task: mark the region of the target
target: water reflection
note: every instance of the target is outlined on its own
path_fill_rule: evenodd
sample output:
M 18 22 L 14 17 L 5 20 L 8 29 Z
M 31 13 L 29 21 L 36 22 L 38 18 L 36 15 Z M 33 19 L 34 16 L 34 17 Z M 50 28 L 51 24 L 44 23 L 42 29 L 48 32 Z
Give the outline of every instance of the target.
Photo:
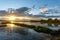
M 4 38 L 6 36 L 6 38 L 8 38 L 8 40 L 10 39 L 13 40 L 11 39 L 18 40 L 39 40 L 37 39 L 42 40 L 46 40 L 44 38 L 47 36 L 50 36 L 47 34 L 42 34 L 44 33 L 41 34 L 37 32 L 32 29 L 24 27 L 21 27 L 11 23 L 10 24 L 6 24 L 6 29 L 7 29 L 9 30 L 5 30 L 5 28 L 2 29 L 9 32 L 3 32 L 2 36 L 4 34 Z M 39 22 L 35 23 L 37 22 L 22 22 L 20 23 L 24 24 L 37 25 L 38 27 Z M 4 33 L 9 33 L 8 34 L 8 37 L 7 35 L 7 34 Z M 1 30 L 0 33 L 1 34 Z M 41 24 L 40 23 L 40 25 L 41 25 Z M 42 25 L 43 25 L 43 24 L 42 23 Z M 15 31 L 15 29 L 16 29 L 16 30 Z M 0 36 L 1 38 L 1 35 Z M 47 37 L 47 38 L 48 38 L 49 37 Z M 18 39 L 16 39 L 16 38 L 17 38 Z M 2 40 L 3 39 L 1 39 L 1 40 Z
M 37 26 L 46 27 L 52 30 L 56 30 L 60 29 L 60 26 L 58 26 L 60 25 L 56 26 L 53 24 L 50 25 L 46 23 L 44 24 L 39 23 L 41 22 L 19 22 L 17 23 L 23 24 L 32 25 Z
M 5 26 L 9 29 L 13 30 L 15 26 L 14 24 L 5 24 L 8 26 Z

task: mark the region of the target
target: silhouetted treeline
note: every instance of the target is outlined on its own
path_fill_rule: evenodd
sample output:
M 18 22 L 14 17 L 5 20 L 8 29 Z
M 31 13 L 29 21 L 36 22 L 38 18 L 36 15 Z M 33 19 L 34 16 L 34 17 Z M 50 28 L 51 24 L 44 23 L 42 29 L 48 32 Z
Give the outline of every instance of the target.
M 50 19 L 46 20 L 32 20 L 29 22 L 40 22 L 41 24 L 45 24 L 45 23 L 49 24 L 53 24 L 57 26 L 58 25 L 60 25 L 60 20 L 56 19 L 52 20 L 53 19 Z

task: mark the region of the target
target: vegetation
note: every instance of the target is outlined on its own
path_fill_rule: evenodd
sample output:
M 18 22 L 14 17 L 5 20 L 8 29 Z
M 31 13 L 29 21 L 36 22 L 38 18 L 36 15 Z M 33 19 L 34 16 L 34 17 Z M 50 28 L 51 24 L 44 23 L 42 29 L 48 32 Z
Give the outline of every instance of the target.
M 29 28 L 36 30 L 34 31 L 45 33 L 50 34 L 54 36 L 60 35 L 60 30 L 59 30 L 55 31 L 57 30 L 54 31 L 50 29 L 45 27 L 37 26 L 37 27 L 33 25 L 22 24 L 18 24 L 14 23 L 16 25 Z
M 48 24 L 56 24 L 59 25 L 60 24 L 60 20 L 56 19 L 53 20 L 52 19 L 44 20 L 43 21 L 42 20 L 39 22 L 48 23 Z M 44 22 L 43 21 L 44 21 Z
M 29 22 L 40 22 L 42 24 L 46 24 L 44 23 L 50 24 L 48 25 L 54 24 L 55 26 L 60 25 L 60 20 L 56 19 L 52 20 L 53 19 L 50 19 L 46 20 L 32 20 Z
M 57 39 L 55 40 L 57 40 L 60 35 L 60 29 L 58 30 L 56 30 L 54 31 L 48 28 L 40 26 L 37 26 L 37 27 L 33 25 L 22 24 L 18 24 L 14 23 L 16 25 L 24 27 L 31 28 L 37 32 L 40 32 L 38 33 L 43 32 L 41 33 L 51 34 L 51 38 L 52 36 L 51 40 Z
M 29 25 L 25 24 L 13 23 L 13 24 L 24 27 L 30 28 L 36 31 L 36 32 L 40 32 L 50 34 L 54 36 L 59 36 L 60 34 L 60 29 L 58 30 L 56 30 L 54 31 L 48 28 L 40 26 Z M 47 23 L 48 24 L 60 25 L 60 20 L 54 19 L 56 20 L 49 19 L 48 20 L 44 20 L 36 21 L 31 21 L 34 22 L 39 22 L 43 24 Z M 0 24 L 5 24 L 10 23 L 9 21 L 4 21 Z M 5 26 L 7 25 L 2 25 L 4 26 Z M 0 26 L 1 26 L 1 25 L 0 25 Z

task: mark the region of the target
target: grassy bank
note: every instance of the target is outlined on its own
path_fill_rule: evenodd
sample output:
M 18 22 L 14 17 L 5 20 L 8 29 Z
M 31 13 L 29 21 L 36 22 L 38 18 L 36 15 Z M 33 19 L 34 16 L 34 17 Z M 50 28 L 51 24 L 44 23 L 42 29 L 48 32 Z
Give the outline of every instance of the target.
M 40 32 L 50 34 L 56 36 L 60 35 L 60 30 L 58 30 L 54 31 L 50 29 L 45 27 L 37 26 L 37 27 L 33 25 L 22 24 L 14 23 L 16 25 L 29 28 L 33 29 L 37 32 Z

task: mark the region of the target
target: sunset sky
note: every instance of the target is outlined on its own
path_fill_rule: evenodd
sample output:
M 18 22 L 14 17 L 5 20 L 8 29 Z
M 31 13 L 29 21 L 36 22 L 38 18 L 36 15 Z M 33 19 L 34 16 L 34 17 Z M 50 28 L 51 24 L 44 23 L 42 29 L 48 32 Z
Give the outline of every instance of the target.
M 57 6 L 60 6 L 60 0 L 0 0 L 0 10 L 6 10 L 8 8 L 12 8 L 16 9 L 22 7 L 27 7 L 31 8 L 34 4 L 36 9 L 30 11 L 32 12 L 29 12 L 35 14 L 39 13 L 39 8 L 45 5 L 46 5 L 47 9 L 48 8 L 52 7 L 53 8 Z

